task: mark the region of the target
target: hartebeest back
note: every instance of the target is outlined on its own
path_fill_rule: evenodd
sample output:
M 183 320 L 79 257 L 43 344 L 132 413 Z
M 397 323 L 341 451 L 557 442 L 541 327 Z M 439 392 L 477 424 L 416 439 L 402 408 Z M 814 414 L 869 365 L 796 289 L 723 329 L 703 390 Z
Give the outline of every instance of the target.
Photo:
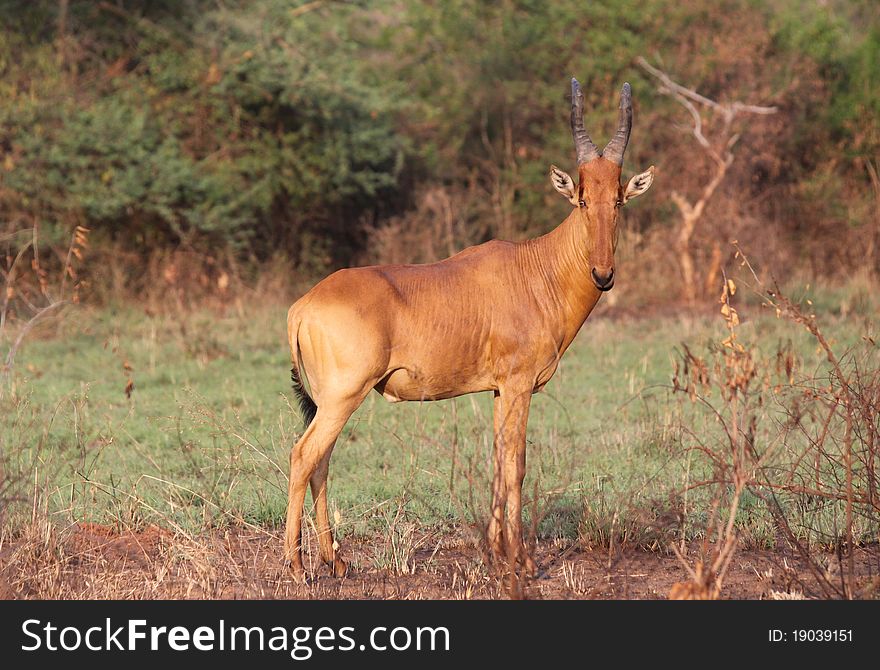
M 308 425 L 291 452 L 285 553 L 295 577 L 305 579 L 301 550 L 301 525 L 306 486 L 310 484 L 315 502 L 320 555 L 339 577 L 347 570 L 332 537 L 327 510 L 327 477 L 332 448 L 346 421 L 373 388 L 391 402 L 437 400 L 486 390 L 494 393 L 494 470 L 492 515 L 487 529 L 490 548 L 497 558 L 534 572 L 534 563 L 522 544 L 521 491 L 525 470 L 526 427 L 531 396 L 551 380 L 560 360 L 602 294 L 612 288 L 619 207 L 651 186 L 654 168 L 633 177 L 624 188 L 619 179 L 632 121 L 630 84 L 623 85 L 617 131 L 603 151 L 598 151 L 583 126 L 583 95 L 577 81 L 572 79 L 571 125 L 578 161 L 578 185 L 567 173 L 551 166 L 551 184 L 575 206 L 570 215 L 548 235 L 522 242 L 489 241 L 432 264 L 375 266 L 340 270 L 321 281 L 290 308 L 287 319 L 294 386 Z

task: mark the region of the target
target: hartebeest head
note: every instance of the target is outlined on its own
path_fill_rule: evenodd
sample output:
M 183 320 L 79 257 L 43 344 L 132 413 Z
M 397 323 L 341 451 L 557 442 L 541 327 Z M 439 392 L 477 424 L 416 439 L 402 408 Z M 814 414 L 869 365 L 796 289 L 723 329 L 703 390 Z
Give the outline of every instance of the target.
M 587 250 L 592 280 L 600 291 L 609 291 L 614 285 L 614 251 L 617 239 L 617 222 L 620 207 L 628 201 L 648 190 L 654 179 L 654 167 L 631 178 L 624 188 L 621 183 L 622 164 L 632 125 L 632 105 L 630 84 L 626 83 L 622 86 L 617 131 L 604 149 L 600 152 L 585 130 L 583 119 L 583 94 L 577 79 L 571 78 L 572 95 L 571 126 L 577 157 L 579 184 L 575 185 L 570 175 L 551 165 L 551 180 L 555 188 L 576 207 L 584 225 L 589 229 L 590 248 Z

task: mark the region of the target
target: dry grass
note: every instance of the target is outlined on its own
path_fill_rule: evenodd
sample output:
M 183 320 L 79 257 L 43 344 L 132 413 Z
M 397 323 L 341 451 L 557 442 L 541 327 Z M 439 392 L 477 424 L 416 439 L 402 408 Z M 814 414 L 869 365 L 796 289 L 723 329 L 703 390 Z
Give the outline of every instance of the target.
M 0 544 L 0 594 L 4 598 L 55 599 L 495 599 L 507 596 L 506 586 L 486 570 L 474 546 L 462 545 L 454 536 L 416 535 L 415 541 L 423 545 L 408 561 L 405 575 L 392 567 L 376 568 L 375 553 L 381 551 L 386 539 L 378 536 L 346 546 L 353 565 L 348 576 L 337 580 L 321 569 L 314 551 L 307 556 L 317 575 L 306 585 L 295 584 L 283 567 L 279 531 L 243 527 L 212 531 L 193 537 L 152 526 L 137 530 L 80 523 L 61 529 L 39 517 L 14 536 L 4 535 Z M 673 555 L 633 550 L 592 552 L 541 541 L 535 549 L 542 576 L 529 584 L 524 595 L 533 599 L 661 599 L 687 574 Z M 725 582 L 725 598 L 778 599 L 804 598 L 803 585 L 816 589 L 808 568 L 792 553 L 783 559 L 773 552 L 741 550 L 729 568 Z M 859 582 L 869 584 L 876 574 L 876 557 L 861 549 L 855 556 Z M 785 560 L 787 571 L 777 569 L 778 561 Z M 313 536 L 306 546 L 315 547 Z
M 539 579 L 506 583 L 504 572 L 487 569 L 481 536 L 488 513 L 491 467 L 491 409 L 475 397 L 431 407 L 370 406 L 354 420 L 337 453 L 331 495 L 337 529 L 355 571 L 344 581 L 321 578 L 300 589 L 281 570 L 278 524 L 283 513 L 287 450 L 300 426 L 285 397 L 283 331 L 280 283 L 249 286 L 230 269 L 175 255 L 150 270 L 156 285 L 142 306 L 102 324 L 88 311 L 81 330 L 38 333 L 42 357 L 21 356 L 30 369 L 12 380 L 0 459 L 0 515 L 16 509 L 15 523 L 4 521 L 0 544 L 2 594 L 37 598 L 294 597 L 494 598 L 499 597 L 658 597 L 681 583 L 674 595 L 692 597 L 771 597 L 771 593 L 829 597 L 874 597 L 877 583 L 876 539 L 876 432 L 871 431 L 878 390 L 876 360 L 834 355 L 835 342 L 817 340 L 822 359 L 831 351 L 833 375 L 822 378 L 803 368 L 797 356 L 780 348 L 769 357 L 736 344 L 737 313 L 729 294 L 722 301 L 729 338 L 701 358 L 694 340 L 716 334 L 695 328 L 696 317 L 663 320 L 648 340 L 637 335 L 646 323 L 622 317 L 590 321 L 590 337 L 578 340 L 549 392 L 541 396 L 531 429 L 526 500 L 528 534 L 543 573 Z M 691 343 L 680 379 L 683 400 L 716 393 L 711 415 L 685 412 L 662 391 L 647 397 L 668 352 L 684 328 Z M 766 439 L 775 425 L 768 407 L 780 384 L 799 395 L 799 420 L 786 423 L 786 433 L 810 438 L 788 442 L 775 474 L 765 466 L 776 451 L 749 438 L 758 422 Z M 741 552 L 773 545 L 778 553 L 763 571 L 798 558 L 794 582 L 757 592 L 736 583 Z M 104 400 L 99 383 L 39 376 L 56 365 L 63 340 L 71 336 L 105 345 L 72 347 L 88 380 L 113 365 L 113 393 Z M 860 291 L 840 301 L 841 322 L 871 314 L 871 292 Z M 832 399 L 841 412 L 821 441 L 808 427 Z M 200 314 L 188 302 L 194 282 L 217 294 Z M 321 574 L 312 530 L 304 540 L 310 569 Z M 783 305 L 815 340 L 814 317 Z M 248 309 L 249 295 L 270 296 L 271 309 Z M 717 414 L 729 423 L 728 437 L 714 442 Z M 739 508 L 744 493 L 752 496 L 746 519 Z M 765 326 L 748 311 L 750 334 Z M 278 377 L 279 387 L 266 393 L 266 380 Z M 242 376 L 231 391 L 225 386 L 235 373 Z M 39 408 L 30 393 L 50 399 Z M 176 373 L 192 365 L 191 377 Z
M 880 519 L 876 470 L 880 463 L 880 436 L 876 419 L 880 405 L 880 371 L 876 344 L 869 321 L 860 344 L 839 355 L 823 333 L 811 302 L 799 306 L 776 287 L 768 290 L 737 246 L 737 255 L 751 272 L 754 291 L 776 315 L 806 329 L 825 361 L 818 369 L 804 370 L 789 345 L 779 344 L 774 357 L 762 356 L 755 343 L 740 338 L 740 317 L 732 302 L 737 286 L 726 278 L 719 303 L 729 336 L 704 359 L 685 346 L 681 364 L 675 363 L 674 389 L 689 397 L 698 411 L 715 418 L 718 430 L 705 432 L 685 425 L 685 450 L 710 465 L 711 475 L 687 484 L 684 493 L 694 489 L 711 489 L 713 495 L 698 554 L 693 558 L 686 557 L 684 542 L 670 545 L 691 579 L 675 585 L 669 594 L 671 599 L 718 599 L 733 555 L 742 543 L 736 522 L 744 496 L 749 494 L 770 510 L 779 539 L 798 554 L 814 578 L 811 588 L 803 584 L 797 592 L 825 598 L 871 598 L 880 584 L 878 576 L 862 581 L 855 566 L 857 548 L 867 544 L 876 549 Z M 813 516 L 808 523 L 798 519 L 797 509 L 812 505 L 824 509 L 832 527 L 830 533 L 812 526 L 819 517 Z M 827 550 L 833 550 L 835 570 L 829 570 Z

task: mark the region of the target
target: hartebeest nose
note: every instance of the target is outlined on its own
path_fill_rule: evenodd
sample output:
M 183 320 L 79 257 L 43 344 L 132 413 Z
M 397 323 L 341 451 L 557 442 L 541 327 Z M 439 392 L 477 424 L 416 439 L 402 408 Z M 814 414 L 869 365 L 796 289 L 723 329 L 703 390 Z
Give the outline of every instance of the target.
M 604 269 L 600 270 L 594 266 L 591 271 L 592 278 L 597 288 L 601 291 L 608 291 L 613 287 L 614 281 L 614 273 L 613 268 Z

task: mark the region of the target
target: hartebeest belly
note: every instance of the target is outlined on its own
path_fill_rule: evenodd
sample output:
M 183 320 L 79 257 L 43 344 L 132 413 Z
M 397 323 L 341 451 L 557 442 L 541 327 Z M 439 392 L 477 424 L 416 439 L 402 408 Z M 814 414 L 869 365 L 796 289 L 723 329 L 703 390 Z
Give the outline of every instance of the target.
M 346 569 L 331 535 L 327 505 L 327 478 L 331 451 L 346 421 L 373 388 L 391 402 L 438 400 L 476 392 L 494 392 L 494 469 L 492 515 L 486 535 L 493 554 L 514 569 L 519 564 L 533 572 L 534 564 L 522 543 L 521 491 L 525 470 L 526 425 L 532 393 L 541 389 L 555 373 L 561 358 L 604 291 L 611 290 L 615 277 L 613 262 L 618 211 L 627 200 L 646 191 L 653 180 L 653 168 L 632 178 L 624 189 L 619 180 L 631 123 L 630 85 L 624 84 L 617 133 L 601 154 L 583 129 L 582 94 L 576 80 L 572 80 L 572 130 L 578 155 L 578 186 L 567 173 L 551 167 L 551 183 L 576 207 L 560 226 L 540 238 L 518 243 L 492 241 L 465 250 L 444 261 L 423 265 L 378 266 L 341 270 L 324 279 L 293 305 L 287 314 L 294 389 L 306 418 L 306 430 L 291 452 L 285 552 L 296 578 L 305 578 L 301 549 L 302 512 L 307 484 L 315 500 L 320 555 L 340 576 Z

